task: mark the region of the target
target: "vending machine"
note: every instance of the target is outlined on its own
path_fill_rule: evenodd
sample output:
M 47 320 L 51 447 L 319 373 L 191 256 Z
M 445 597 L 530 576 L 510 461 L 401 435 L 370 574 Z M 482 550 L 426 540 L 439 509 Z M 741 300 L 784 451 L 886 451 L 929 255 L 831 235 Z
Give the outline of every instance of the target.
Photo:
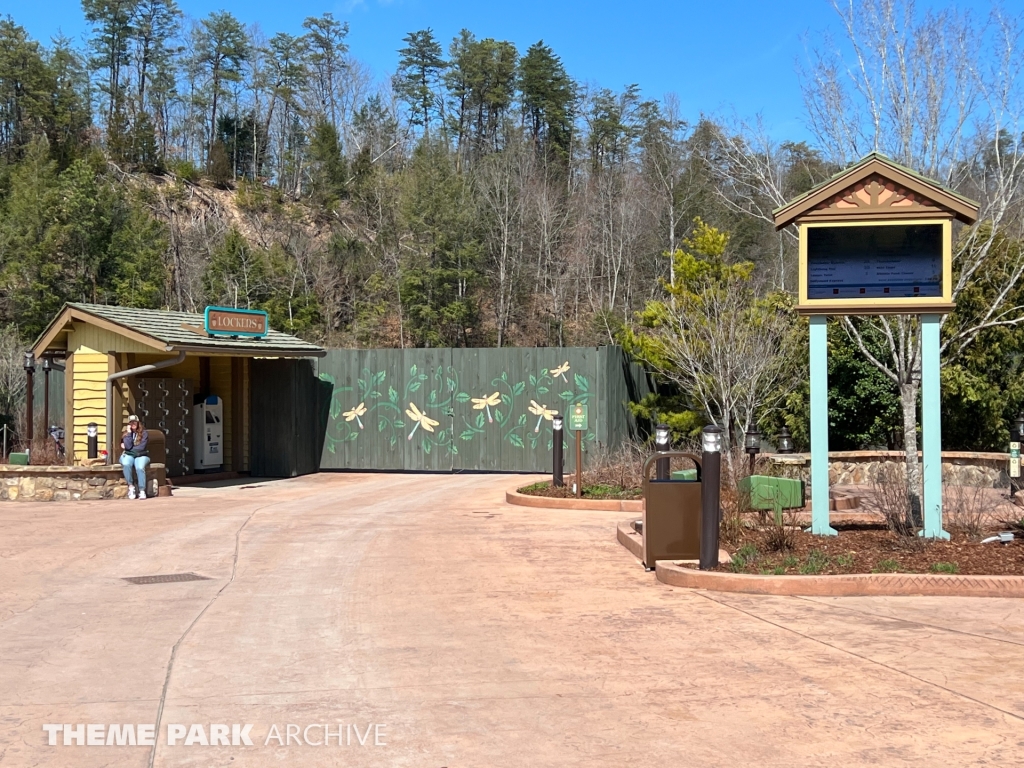
M 223 463 L 223 400 L 215 395 L 210 395 L 203 401 L 195 406 L 194 413 L 196 462 L 195 466 L 197 470 L 207 470 L 221 467 Z

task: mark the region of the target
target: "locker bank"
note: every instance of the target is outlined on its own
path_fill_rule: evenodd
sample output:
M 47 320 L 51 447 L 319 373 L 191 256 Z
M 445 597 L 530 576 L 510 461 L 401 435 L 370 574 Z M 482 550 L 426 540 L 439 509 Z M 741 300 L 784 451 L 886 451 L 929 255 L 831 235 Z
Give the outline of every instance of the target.
M 37 360 L 49 358 L 65 364 L 65 442 L 69 464 L 81 463 L 88 457 L 87 429 L 91 422 L 98 427 L 100 448 L 116 459 L 116 445 L 131 413 L 138 414 L 147 429 L 161 431 L 164 436 L 168 477 L 213 472 L 248 472 L 257 476 L 292 476 L 317 471 L 326 413 L 312 359 L 325 356 L 325 349 L 271 328 L 264 312 L 211 307 L 201 314 L 69 302 L 41 335 L 32 349 Z

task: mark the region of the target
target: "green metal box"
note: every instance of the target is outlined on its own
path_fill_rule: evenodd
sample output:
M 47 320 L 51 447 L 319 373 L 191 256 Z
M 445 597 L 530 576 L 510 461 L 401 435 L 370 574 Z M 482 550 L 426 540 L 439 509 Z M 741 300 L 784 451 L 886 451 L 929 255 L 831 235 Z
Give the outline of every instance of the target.
M 671 480 L 692 481 L 698 481 L 697 470 L 695 469 L 686 469 L 682 470 L 671 471 Z
M 29 454 L 26 452 L 13 452 L 9 454 L 8 460 L 11 465 L 29 465 Z
M 738 486 L 739 492 L 750 495 L 750 505 L 751 509 L 767 510 L 801 508 L 805 506 L 805 490 L 803 480 L 754 475 L 740 479 Z

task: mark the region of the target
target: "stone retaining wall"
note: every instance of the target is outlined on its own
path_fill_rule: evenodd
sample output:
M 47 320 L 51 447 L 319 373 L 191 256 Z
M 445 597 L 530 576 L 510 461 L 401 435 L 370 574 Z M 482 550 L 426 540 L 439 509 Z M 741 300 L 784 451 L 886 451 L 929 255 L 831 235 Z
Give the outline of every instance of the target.
M 0 501 L 56 501 L 122 499 L 127 497 L 128 489 L 120 465 L 107 465 L 94 467 L 30 466 L 0 465 Z M 149 491 L 156 495 L 155 484 L 160 483 L 164 468 L 162 464 L 151 464 L 148 473 Z
M 946 484 L 1001 488 L 1009 488 L 1009 478 L 1007 474 L 1009 455 L 1000 453 L 956 452 L 942 452 L 942 470 L 943 480 Z M 831 485 L 869 485 L 875 483 L 884 467 L 892 467 L 901 473 L 905 466 L 905 454 L 897 451 L 851 451 L 847 452 L 830 452 L 829 457 L 829 479 Z M 810 454 L 794 454 L 790 455 L 770 454 L 758 458 L 759 470 L 771 475 L 798 478 L 810 483 Z

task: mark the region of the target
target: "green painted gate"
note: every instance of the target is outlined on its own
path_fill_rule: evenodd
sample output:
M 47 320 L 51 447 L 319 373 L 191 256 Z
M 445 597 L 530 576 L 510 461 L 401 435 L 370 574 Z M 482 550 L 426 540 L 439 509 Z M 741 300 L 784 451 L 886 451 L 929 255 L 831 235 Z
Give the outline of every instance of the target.
M 333 387 L 320 466 L 324 469 L 378 469 L 440 471 L 500 471 L 543 472 L 550 471 L 552 440 L 551 416 L 579 402 L 590 405 L 591 428 L 584 437 L 587 451 L 598 445 L 613 447 L 636 433 L 636 425 L 626 405 L 651 390 L 641 368 L 629 362 L 619 347 L 590 348 L 415 349 L 333 350 L 318 362 L 320 379 Z M 566 470 L 573 470 L 572 434 L 566 433 Z

